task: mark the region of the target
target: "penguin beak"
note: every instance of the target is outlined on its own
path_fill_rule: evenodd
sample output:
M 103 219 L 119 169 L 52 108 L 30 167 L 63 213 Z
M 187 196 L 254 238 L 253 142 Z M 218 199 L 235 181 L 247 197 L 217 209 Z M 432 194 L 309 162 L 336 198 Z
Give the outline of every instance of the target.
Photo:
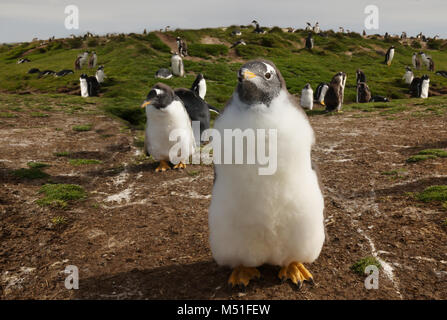
M 141 106 L 141 108 L 145 108 L 146 106 L 151 104 L 152 102 L 152 100 L 146 100 L 148 101 L 144 101 L 144 102 Z
M 242 73 L 244 79 L 246 80 L 251 79 L 256 77 L 258 76 L 254 73 L 248 70 L 244 70 Z

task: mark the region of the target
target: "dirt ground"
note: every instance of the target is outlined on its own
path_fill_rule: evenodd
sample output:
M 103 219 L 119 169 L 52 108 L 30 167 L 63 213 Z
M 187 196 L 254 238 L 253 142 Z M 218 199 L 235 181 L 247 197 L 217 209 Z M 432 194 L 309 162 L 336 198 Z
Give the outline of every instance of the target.
M 208 243 L 208 224 L 207 215 L 213 180 L 212 166 L 190 166 L 184 171 L 154 172 L 155 164 L 143 158 L 136 137 L 142 132 L 130 131 L 118 120 L 95 111 L 95 106 L 88 106 L 81 112 L 70 114 L 58 109 L 47 118 L 32 118 L 23 114 L 19 117 L 0 119 L 0 299 L 423 299 L 447 299 L 447 229 L 442 223 L 447 217 L 445 210 L 438 204 L 423 204 L 413 199 L 408 193 L 421 191 L 427 186 L 447 183 L 447 159 L 433 159 L 409 165 L 404 161 L 420 150 L 430 148 L 447 148 L 446 116 L 409 117 L 406 113 L 400 113 L 392 119 L 377 115 L 364 118 L 360 112 L 349 112 L 336 116 L 312 116 L 310 120 L 316 132 L 317 142 L 313 155 L 320 167 L 323 182 L 327 214 L 326 224 L 329 237 L 318 260 L 307 267 L 315 277 L 315 286 L 305 284 L 300 291 L 288 283 L 281 283 L 277 277 L 278 267 L 261 266 L 262 279 L 254 281 L 244 290 L 230 288 L 226 283 L 231 270 L 219 266 L 213 261 Z M 88 199 L 70 204 L 66 209 L 42 207 L 34 202 L 42 197 L 38 190 L 47 181 L 82 185 L 88 192 Z M 361 258 L 375 255 L 385 267 L 379 271 L 379 290 L 365 290 L 363 277 L 350 271 L 350 266 Z M 19 179 L 12 174 L 13 170 L 25 168 L 29 161 L 45 162 L 52 165 L 44 170 L 50 178 L 33 180 Z M 76 265 L 79 269 L 79 290 L 67 290 L 64 285 L 66 265 Z M 71 158 L 99 159 L 101 164 L 72 166 L 66 157 L 55 157 L 54 152 L 69 151 Z M 87 123 L 93 124 L 92 131 L 74 132 L 72 126 Z M 66 224 L 53 224 L 53 217 L 65 217 Z M 399 176 L 390 176 L 382 173 L 401 168 Z

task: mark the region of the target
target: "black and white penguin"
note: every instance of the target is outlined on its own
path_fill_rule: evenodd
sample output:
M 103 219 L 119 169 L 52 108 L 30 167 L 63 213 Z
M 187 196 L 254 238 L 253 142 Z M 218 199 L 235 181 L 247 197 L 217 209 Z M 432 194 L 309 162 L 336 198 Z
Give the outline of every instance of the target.
M 32 68 L 26 73 L 31 74 L 40 73 L 40 70 L 37 68 Z
M 199 73 L 196 78 L 192 85 L 191 90 L 197 94 L 201 99 L 205 99 L 205 97 L 207 89 L 206 81 L 202 73 Z
M 337 32 L 341 33 L 345 33 L 345 31 L 343 27 L 339 27 L 339 31 Z
M 430 62 L 427 55 L 423 52 L 421 51 L 420 53 L 421 59 L 424 64 L 428 69 L 430 65 Z
M 160 69 L 156 71 L 155 78 L 168 79 L 172 78 L 173 74 L 172 74 L 171 70 L 170 70 L 166 68 L 160 68 Z
M 246 43 L 242 38 L 241 40 L 239 40 L 234 43 L 233 44 L 230 48 L 234 48 L 240 45 L 244 45 L 245 47 Z
M 31 61 L 27 58 L 22 58 L 18 60 L 17 63 L 17 64 L 21 64 L 30 62 Z
M 447 78 L 447 71 L 437 71 L 436 74 L 443 77 Z
M 79 58 L 80 56 L 79 64 L 81 69 L 87 62 L 88 64 L 88 60 L 89 52 L 87 51 L 86 50 L 83 54 L 78 56 Z
M 410 67 L 406 67 L 406 71 L 402 79 L 403 79 L 406 84 L 411 84 L 414 78 L 414 74 Z
M 366 83 L 366 76 L 362 70 L 358 69 L 357 68 L 356 75 L 356 82 L 358 85 L 361 81 L 362 82 Z
M 40 72 L 39 73 L 39 77 L 42 77 L 50 75 L 55 75 L 56 73 L 55 71 L 51 70 L 45 70 Z
M 317 102 L 322 105 L 325 105 L 324 98 L 326 94 L 329 87 L 329 84 L 327 83 L 320 83 L 317 87 L 315 91 L 315 95 L 314 97 Z
M 365 82 L 360 82 L 358 83 L 357 84 L 357 89 L 356 102 L 359 103 L 366 103 L 370 101 L 371 99 L 371 92 L 368 86 Z
M 406 32 L 402 32 L 401 36 L 399 37 L 403 40 L 406 40 L 407 38 L 407 33 Z
M 427 57 L 428 62 L 429 61 L 428 65 L 428 69 L 429 71 L 434 72 L 435 68 L 435 65 L 433 59 L 431 57 Z
M 91 57 L 89 58 L 88 65 L 89 68 L 95 68 L 97 63 L 97 55 L 95 51 L 93 51 Z
M 311 24 L 312 23 L 306 22 L 307 26 L 306 25 L 305 31 L 313 31 L 313 28 Z
M 301 107 L 311 110 L 313 109 L 313 91 L 310 84 L 308 83 L 307 83 L 301 92 L 300 103 Z
M 236 29 L 232 31 L 231 34 L 233 36 L 241 36 L 242 34 L 242 32 L 238 29 Z
M 174 169 L 181 169 L 185 168 L 190 156 L 195 152 L 195 141 L 190 119 L 182 101 L 169 86 L 158 82 L 150 91 L 147 96 L 141 107 L 146 109 L 146 124 L 144 150 L 147 154 L 152 156 L 155 160 L 160 161 L 159 165 L 155 170 L 156 172 L 163 171 L 170 169 L 169 161 L 174 164 Z M 179 140 L 173 141 L 169 137 L 173 130 L 177 130 L 180 135 Z M 180 142 L 181 152 L 173 152 L 172 148 L 177 145 Z
M 84 97 L 89 97 L 98 96 L 100 86 L 95 76 L 90 76 L 90 77 L 85 74 L 81 74 L 80 79 L 81 96 Z
M 314 40 L 311 32 L 309 32 L 305 42 L 305 45 L 307 49 L 312 50 L 314 45 Z
M 378 95 L 376 95 L 371 98 L 369 102 L 389 102 L 389 99 L 386 97 Z
M 266 167 L 264 158 L 260 159 L 254 154 L 254 164 L 240 164 L 214 163 L 215 176 L 209 213 L 209 238 L 212 255 L 218 265 L 234 268 L 228 282 L 233 286 L 247 286 L 252 279 L 260 277 L 259 266 L 267 264 L 281 267 L 278 276 L 283 281 L 289 279 L 300 288 L 304 281 L 314 282 L 311 274 L 302 263 L 311 263 L 317 259 L 321 251 L 325 237 L 324 224 L 324 200 L 316 168 L 312 161 L 311 150 L 315 140 L 315 136 L 306 114 L 287 90 L 285 82 L 280 72 L 272 62 L 265 60 L 254 60 L 243 64 L 238 73 L 238 83 L 233 95 L 221 115 L 216 121 L 214 127 L 224 138 L 224 131 L 231 130 L 254 132 L 256 138 L 255 145 L 264 145 L 272 140 L 271 131 L 275 131 L 276 170 L 269 171 Z M 227 158 L 226 151 L 234 155 L 232 148 L 224 148 L 222 158 Z M 268 137 L 260 137 L 257 133 L 261 130 L 268 133 Z M 267 169 L 268 172 L 259 173 L 261 169 Z M 244 160 L 250 154 L 244 154 Z
M 183 77 L 185 76 L 185 72 L 184 68 L 183 61 L 180 55 L 177 52 L 173 54 L 173 55 L 171 58 L 171 65 L 172 73 L 176 76 Z
M 259 34 L 265 34 L 266 32 L 265 30 L 260 27 L 258 22 L 255 20 L 253 20 L 252 23 L 253 24 L 255 25 L 255 28 L 253 32 Z
M 394 45 L 393 47 L 392 45 L 388 50 L 385 56 L 385 65 L 386 63 L 389 67 L 390 66 L 394 57 L 395 49 Z
M 413 97 L 420 98 L 424 98 L 422 99 L 428 98 L 429 92 L 429 86 L 430 80 L 428 76 L 429 75 L 424 75 L 420 78 L 416 77 L 417 78 L 414 78 L 410 86 L 410 91 Z
M 320 29 L 319 22 L 316 22 L 316 23 L 313 28 L 313 32 L 316 34 L 319 34 L 320 33 Z
M 346 82 L 346 73 L 340 72 L 333 77 L 329 85 L 329 87 L 324 100 L 326 107 L 326 112 L 330 112 L 335 111 L 340 112 L 341 110 L 344 99 L 344 90 Z
M 58 77 L 63 77 L 70 74 L 74 74 L 74 71 L 73 70 L 65 69 L 63 70 L 62 70 L 54 74 L 56 75 L 53 76 Z
M 366 38 L 367 36 L 366 32 L 364 29 L 362 33 L 363 38 Z
M 417 70 L 419 70 L 421 66 L 421 61 L 417 53 L 415 53 L 417 52 L 413 53 L 412 60 L 413 67 Z
M 187 50 L 187 44 L 185 40 L 179 37 L 176 38 L 176 39 L 178 50 L 179 53 L 181 57 L 184 57 L 188 55 Z
M 106 77 L 105 73 L 104 72 L 104 66 L 102 65 L 100 65 L 97 70 L 95 76 L 99 84 L 103 83 Z

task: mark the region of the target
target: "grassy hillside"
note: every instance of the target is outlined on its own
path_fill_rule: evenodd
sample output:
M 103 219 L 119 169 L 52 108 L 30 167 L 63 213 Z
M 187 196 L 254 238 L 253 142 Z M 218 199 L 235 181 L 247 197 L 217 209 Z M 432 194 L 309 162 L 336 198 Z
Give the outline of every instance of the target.
M 38 79 L 36 74 L 27 75 L 29 68 L 50 69 L 56 71 L 64 69 L 74 69 L 74 61 L 77 55 L 87 49 L 96 51 L 108 77 L 101 89 L 101 97 L 87 99 L 140 128 L 145 123 L 144 115 L 139 106 L 152 85 L 159 81 L 153 76 L 160 67 L 170 67 L 170 51 L 176 36 L 181 36 L 187 40 L 191 57 L 185 58 L 186 77 L 162 81 L 173 87 L 190 87 L 197 73 L 202 72 L 208 81 L 207 102 L 221 108 L 231 95 L 236 85 L 236 72 L 244 61 L 259 57 L 271 59 L 282 72 L 290 92 L 298 95 L 305 84 L 309 82 L 314 89 L 321 82 L 330 80 L 334 73 L 341 71 L 347 72 L 348 76 L 345 103 L 352 103 L 355 99 L 355 72 L 359 67 L 364 71 L 373 95 L 384 95 L 394 99 L 408 98 L 408 86 L 401 81 L 405 66 L 410 65 L 413 52 L 420 51 L 420 43 L 412 40 L 402 43 L 397 40 L 372 36 L 366 39 L 355 33 L 343 34 L 328 32 L 326 37 L 315 35 L 315 49 L 311 52 L 303 48 L 306 32 L 286 33 L 274 27 L 265 35 L 254 35 L 251 27 L 242 29 L 242 37 L 249 45 L 228 49 L 237 39 L 231 36 L 232 27 L 224 29 L 179 30 L 163 33 L 136 34 L 72 39 L 60 39 L 42 45 L 38 42 L 0 46 L 0 91 L 11 93 L 43 93 L 52 97 L 82 102 L 82 98 L 73 96 L 79 88 L 79 75 L 84 72 L 93 75 L 95 70 L 84 69 L 63 78 L 49 77 Z M 424 46 L 423 50 L 433 57 L 437 70 L 447 70 L 447 43 L 440 41 L 429 43 L 430 49 Z M 447 79 L 443 78 L 425 70 L 414 71 L 417 76 L 427 73 L 431 79 L 431 87 L 436 93 L 447 86 Z M 391 44 L 397 48 L 392 66 L 388 67 L 383 63 L 385 51 Z M 19 57 L 27 57 L 32 62 L 19 65 L 15 63 Z

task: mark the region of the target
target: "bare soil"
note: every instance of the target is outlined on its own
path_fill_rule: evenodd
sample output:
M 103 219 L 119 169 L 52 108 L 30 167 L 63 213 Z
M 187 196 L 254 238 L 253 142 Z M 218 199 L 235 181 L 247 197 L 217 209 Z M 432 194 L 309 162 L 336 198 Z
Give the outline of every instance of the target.
M 434 159 L 407 165 L 405 159 L 423 149 L 447 147 L 446 116 L 411 117 L 403 112 L 391 118 L 375 115 L 365 117 L 359 112 L 349 112 L 334 116 L 314 116 L 309 118 L 318 136 L 313 158 L 319 163 L 323 182 L 327 214 L 326 224 L 329 237 L 318 260 L 307 266 L 314 276 L 316 285 L 305 284 L 301 290 L 289 283 L 281 283 L 277 276 L 278 266 L 261 266 L 262 279 L 254 281 L 244 290 L 230 288 L 226 283 L 231 270 L 219 266 L 213 261 L 208 243 L 208 228 L 207 215 L 213 181 L 212 166 L 189 166 L 183 171 L 154 172 L 156 164 L 141 155 L 141 148 L 134 143 L 141 132 L 128 130 L 121 121 L 98 112 L 93 105 L 73 114 L 58 109 L 51 112 L 49 118 L 33 118 L 21 112 L 17 118 L 0 118 L 0 299 L 447 299 L 447 231 L 443 223 L 447 215 L 441 205 L 419 203 L 407 193 L 421 191 L 429 185 L 447 184 L 447 159 Z M 39 206 L 35 201 L 43 196 L 38 193 L 41 186 L 49 181 L 82 185 L 88 193 L 87 199 L 70 203 L 66 209 Z M 385 267 L 380 270 L 379 290 L 365 290 L 364 278 L 349 269 L 357 260 L 372 255 L 378 257 Z M 27 165 L 30 160 L 48 163 L 52 166 L 43 170 L 51 176 L 44 179 L 28 180 L 15 177 L 12 172 Z M 80 277 L 79 290 L 67 290 L 64 285 L 66 265 L 77 265 Z M 69 151 L 71 158 L 99 159 L 102 164 L 79 166 L 70 165 L 66 157 L 55 157 L 54 152 Z M 78 132 L 72 130 L 73 125 L 93 123 L 92 131 Z M 66 223 L 57 225 L 51 221 L 55 217 L 65 217 Z M 401 169 L 399 176 L 385 175 L 386 171 Z

